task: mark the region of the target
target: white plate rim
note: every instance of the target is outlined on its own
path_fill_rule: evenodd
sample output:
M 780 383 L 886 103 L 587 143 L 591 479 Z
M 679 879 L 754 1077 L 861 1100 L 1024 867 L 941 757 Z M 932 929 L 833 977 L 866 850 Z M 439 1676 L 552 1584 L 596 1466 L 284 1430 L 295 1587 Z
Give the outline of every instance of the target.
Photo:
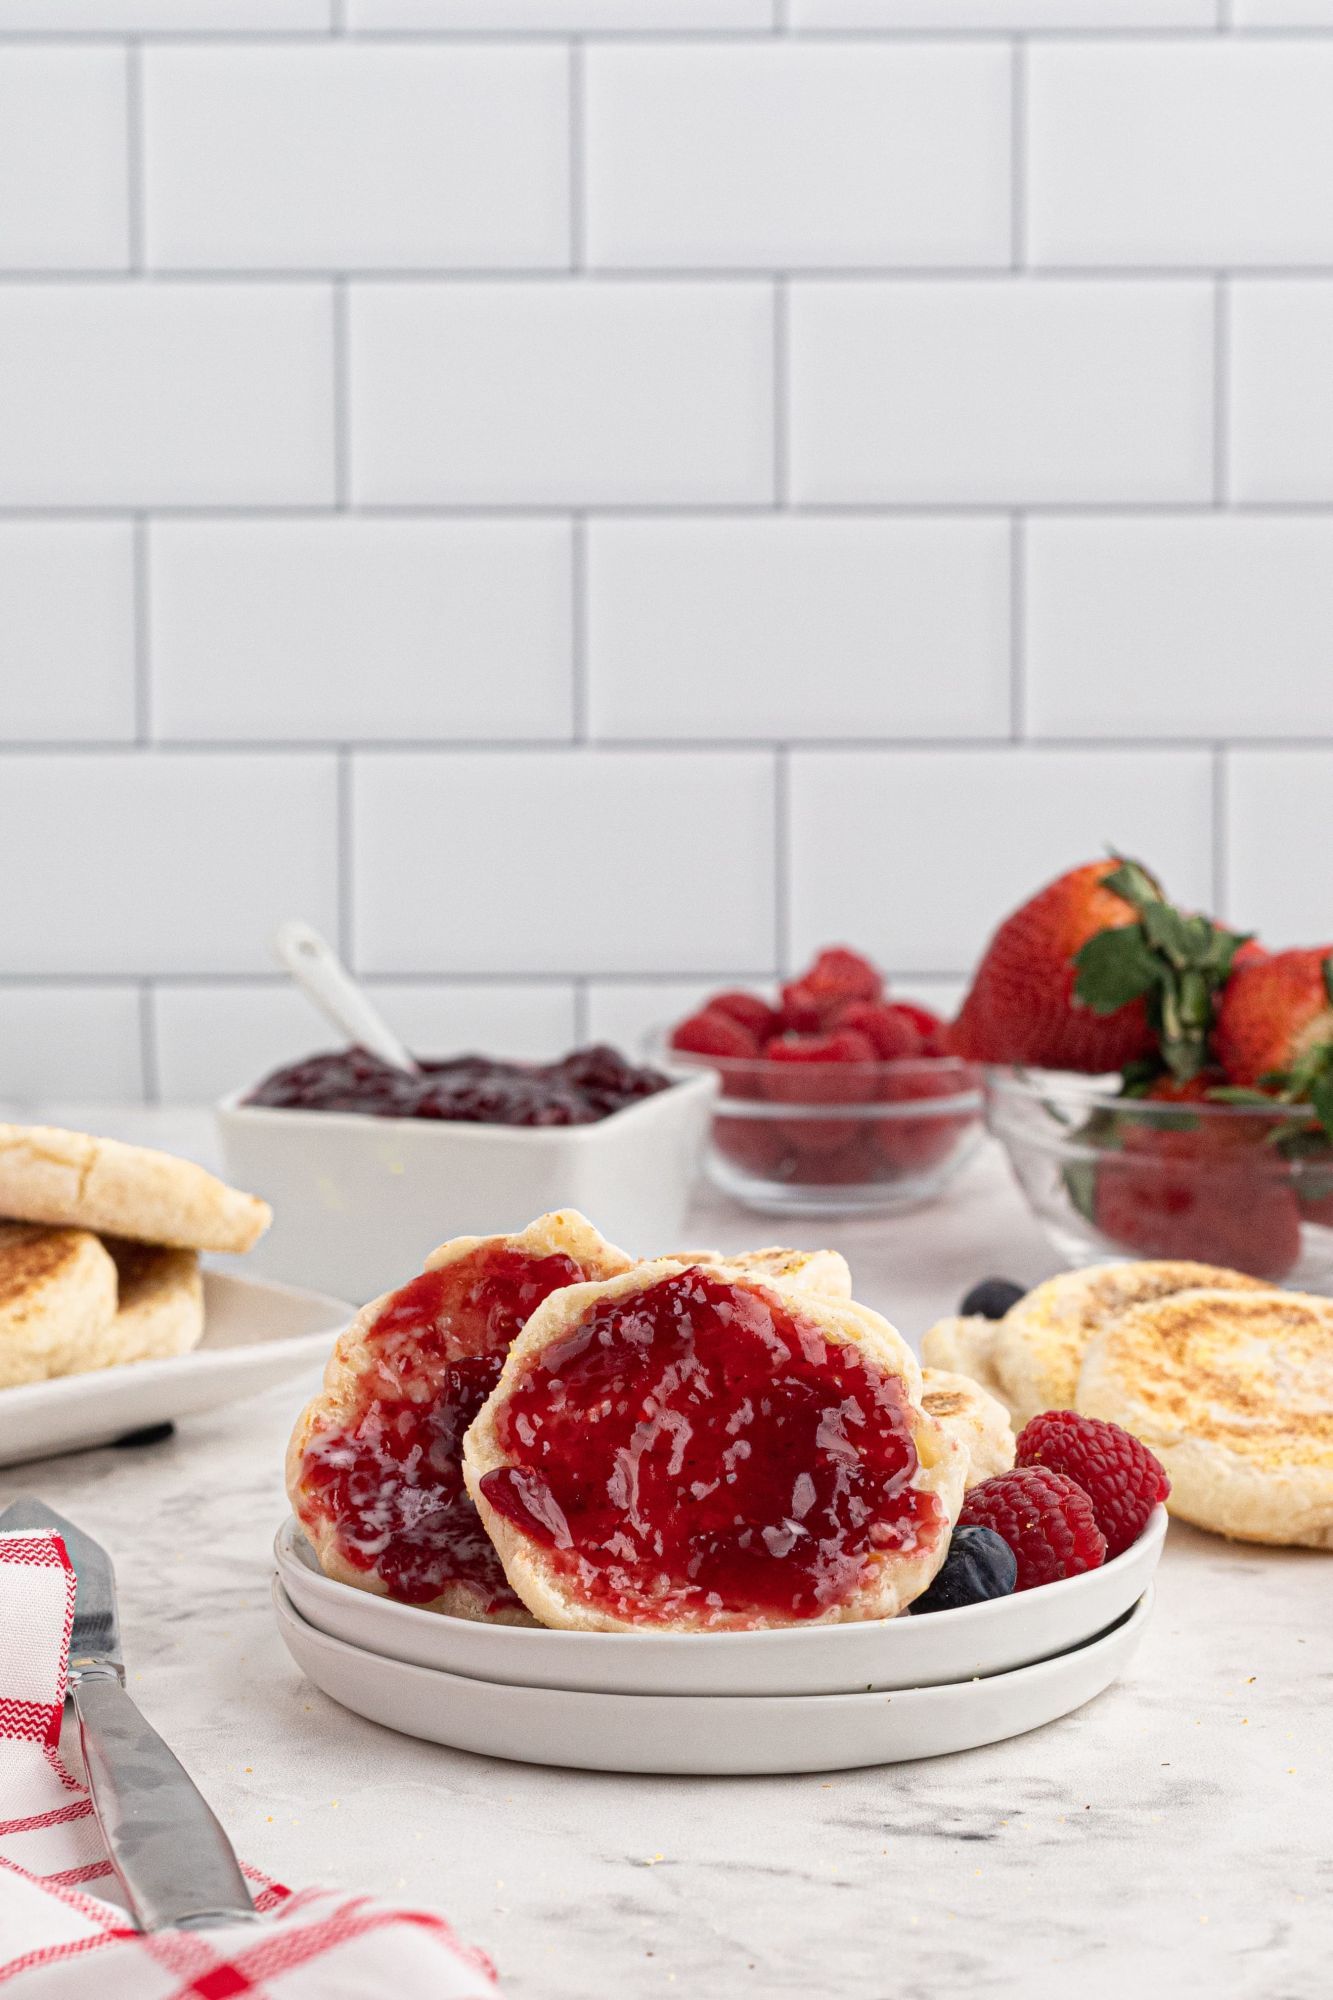
M 684 1724 L 695 1711 L 716 1714 L 719 1704 L 760 1705 L 775 1715 L 782 1703 L 806 1710 L 814 1704 L 824 1714 L 849 1713 L 890 1702 L 918 1709 L 962 1693 L 991 1698 L 1005 1687 L 1031 1687 L 1053 1677 L 1074 1653 L 1094 1660 L 1098 1648 L 1142 1632 L 1154 1609 L 1155 1585 L 1151 1580 L 1135 1603 L 1103 1630 L 1044 1658 L 993 1675 L 906 1689 L 789 1695 L 666 1695 L 631 1692 L 574 1690 L 492 1682 L 382 1656 L 321 1631 L 300 1615 L 276 1575 L 271 1581 L 271 1597 L 278 1623 L 291 1622 L 309 1646 L 378 1670 L 393 1681 L 408 1677 L 416 1684 L 445 1693 L 454 1682 L 502 1702 L 507 1695 L 539 1696 L 574 1714 L 587 1703 L 604 1710 L 606 1704 L 667 1704 Z
M 501 1635 L 496 1644 L 517 1650 L 537 1642 L 554 1642 L 567 1651 L 605 1645 L 608 1640 L 636 1646 L 644 1636 L 671 1648 L 724 1647 L 738 1657 L 747 1652 L 777 1651 L 816 1632 L 834 1643 L 848 1644 L 846 1636 L 872 1628 L 880 1635 L 910 1628 L 910 1619 L 885 1619 L 767 1629 L 761 1631 L 610 1633 L 560 1630 L 556 1628 L 486 1624 L 487 1633 Z M 308 1572 L 309 1586 L 335 1604 L 368 1597 L 383 1610 L 386 1622 L 407 1623 L 411 1629 L 423 1631 L 464 1627 L 473 1632 L 478 1622 L 402 1604 L 330 1578 L 319 1568 L 295 1514 L 287 1515 L 274 1536 L 274 1556 L 280 1571 L 288 1559 L 285 1544 L 292 1544 L 292 1557 Z M 1112 1573 L 1145 1555 L 1164 1541 L 1169 1519 L 1166 1508 L 1159 1503 L 1136 1542 L 1108 1563 L 1039 1590 L 1061 1589 L 1067 1604 L 1073 1591 L 1085 1594 Z M 967 1620 L 967 1630 L 976 1630 L 982 1621 L 996 1622 L 1017 1594 L 1033 1600 L 1037 1593 L 1014 1593 L 979 1604 L 929 1614 L 934 1631 L 958 1631 L 960 1620 Z M 311 1556 L 308 1562 L 295 1544 L 298 1534 Z

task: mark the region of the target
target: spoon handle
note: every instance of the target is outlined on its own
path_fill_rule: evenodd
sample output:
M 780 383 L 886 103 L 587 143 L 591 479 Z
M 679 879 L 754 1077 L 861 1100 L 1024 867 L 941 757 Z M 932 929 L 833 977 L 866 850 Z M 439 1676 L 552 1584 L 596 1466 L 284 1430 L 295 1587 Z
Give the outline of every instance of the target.
M 325 939 L 312 926 L 300 920 L 289 920 L 275 931 L 272 942 L 273 953 L 312 1002 L 351 1042 L 364 1048 L 388 1064 L 410 1074 L 418 1074 L 418 1065 L 361 987 L 357 985 Z

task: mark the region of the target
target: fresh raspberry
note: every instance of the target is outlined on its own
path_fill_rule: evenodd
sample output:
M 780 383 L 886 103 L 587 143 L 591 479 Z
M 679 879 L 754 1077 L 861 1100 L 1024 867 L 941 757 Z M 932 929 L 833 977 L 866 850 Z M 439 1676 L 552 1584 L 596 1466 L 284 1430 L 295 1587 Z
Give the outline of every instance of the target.
M 810 1033 L 831 1025 L 833 1017 L 846 1003 L 858 1000 L 879 1000 L 883 990 L 882 978 L 867 959 L 845 947 L 823 949 L 807 971 L 782 988 L 782 1014 L 784 1027 L 799 1033 Z
M 1073 1478 L 1092 1500 L 1098 1525 L 1106 1539 L 1108 1560 L 1123 1552 L 1139 1537 L 1156 1505 L 1166 1499 L 1171 1485 L 1158 1459 L 1137 1438 L 1115 1424 L 1063 1409 L 1040 1413 L 1025 1426 L 1017 1441 L 1016 1463 L 1020 1467 L 1040 1467 Z
M 892 1002 L 857 1000 L 842 1005 L 833 1017 L 832 1025 L 836 1029 L 850 1028 L 865 1035 L 872 1044 L 878 1057 L 886 1061 L 916 1056 L 922 1053 L 922 1038 L 908 1011 Z
M 713 995 L 705 1002 L 701 1012 L 724 1014 L 743 1025 L 761 1044 L 782 1031 L 782 1015 L 760 996 L 741 990 L 727 990 Z
M 759 1045 L 753 1033 L 730 1015 L 704 1010 L 679 1023 L 670 1036 L 671 1046 L 679 1051 L 714 1057 L 756 1057 L 759 1053 Z
M 875 1062 L 874 1046 L 864 1036 L 849 1028 L 830 1033 L 777 1038 L 764 1045 L 766 1063 L 762 1078 L 763 1094 L 772 1101 L 795 1106 L 860 1105 L 873 1095 L 874 1073 L 865 1067 Z M 829 1119 L 801 1116 L 777 1122 L 782 1139 L 799 1157 L 817 1156 L 822 1163 L 826 1156 L 847 1151 L 860 1137 L 864 1128 L 860 1120 L 849 1116 Z
M 1089 1495 L 1065 1473 L 1030 1467 L 1003 1473 L 982 1482 L 966 1494 L 958 1525 L 987 1527 L 997 1532 L 1013 1551 L 1018 1562 L 1017 1592 L 1037 1587 L 1099 1567 L 1106 1559 L 1107 1545 Z
M 915 1003 L 900 1000 L 892 1003 L 897 1011 L 907 1016 L 916 1029 L 921 1042 L 920 1053 L 924 1056 L 941 1056 L 949 1053 L 947 1025 L 942 1018 L 930 1009 Z

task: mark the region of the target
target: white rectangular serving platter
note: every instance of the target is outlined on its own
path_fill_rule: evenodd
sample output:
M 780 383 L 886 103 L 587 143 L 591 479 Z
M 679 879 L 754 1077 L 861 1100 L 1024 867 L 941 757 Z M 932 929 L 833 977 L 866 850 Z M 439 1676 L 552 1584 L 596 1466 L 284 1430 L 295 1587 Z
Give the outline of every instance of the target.
M 344 1301 L 314 1292 L 214 1271 L 204 1272 L 205 1330 L 201 1345 L 189 1354 L 108 1368 L 0 1390 L 0 1467 L 109 1443 L 137 1430 L 208 1410 L 248 1397 L 323 1360 L 355 1309 Z

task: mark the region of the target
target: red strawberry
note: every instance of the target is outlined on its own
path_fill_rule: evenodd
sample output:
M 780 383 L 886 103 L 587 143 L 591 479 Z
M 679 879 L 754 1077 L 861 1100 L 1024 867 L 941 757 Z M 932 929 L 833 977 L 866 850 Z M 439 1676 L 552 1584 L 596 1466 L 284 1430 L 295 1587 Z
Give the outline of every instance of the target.
M 1141 1257 L 1205 1262 L 1276 1280 L 1286 1275 L 1300 1257 L 1300 1212 L 1288 1162 L 1267 1140 L 1271 1127 L 1266 1119 L 1222 1113 L 1174 1123 L 1134 1118 L 1128 1107 L 1122 1118 L 1122 1146 L 1101 1153 L 1095 1168 L 1091 1217 L 1102 1234 Z M 1150 1100 L 1184 1105 L 1207 1101 L 1219 1078 L 1206 1073 L 1184 1084 L 1161 1078 L 1146 1095 Z
M 706 1009 L 677 1024 L 670 1037 L 671 1047 L 679 1051 L 714 1057 L 758 1057 L 761 1047 L 752 1032 L 729 1015 Z
M 1099 1072 L 1114 1070 L 1150 1052 L 1153 1038 L 1142 999 L 1102 1016 L 1074 999 L 1075 956 L 1090 939 L 1107 930 L 1135 925 L 1135 907 L 1103 885 L 1120 867 L 1114 859 L 1076 867 L 1047 886 L 1003 922 L 987 947 L 949 1038 L 954 1053 L 973 1060 Z
M 832 1018 L 836 1029 L 851 1029 L 865 1035 L 879 1059 L 886 1061 L 921 1055 L 923 1038 L 913 1017 L 913 1011 L 894 1002 L 859 1000 L 843 1005 Z
M 727 990 L 711 996 L 704 1004 L 702 1012 L 721 1013 L 737 1021 L 751 1033 L 760 1045 L 780 1032 L 783 1024 L 781 1014 L 761 997 L 743 990 Z
M 770 1041 L 763 1050 L 770 1063 L 763 1077 L 763 1094 L 774 1102 L 795 1105 L 847 1105 L 865 1102 L 874 1092 L 873 1071 L 868 1067 L 877 1060 L 872 1042 L 852 1028 L 841 1028 L 827 1034 L 787 1036 Z M 777 1122 L 785 1142 L 800 1155 L 825 1155 L 837 1153 L 850 1146 L 862 1133 L 861 1121 L 851 1118 L 794 1118 Z
M 1300 1080 L 1310 1090 L 1322 1076 L 1333 1076 L 1333 948 L 1326 946 L 1312 949 L 1289 950 L 1265 957 L 1244 960 L 1236 965 L 1221 995 L 1214 1034 L 1214 1050 L 1232 1084 L 1251 1087 L 1268 1082 L 1289 1085 Z
M 845 947 L 828 947 L 820 952 L 809 970 L 782 988 L 783 1026 L 799 1033 L 811 1033 L 830 1025 L 840 1007 L 855 1000 L 879 1000 L 883 990 L 882 978 L 867 959 Z

